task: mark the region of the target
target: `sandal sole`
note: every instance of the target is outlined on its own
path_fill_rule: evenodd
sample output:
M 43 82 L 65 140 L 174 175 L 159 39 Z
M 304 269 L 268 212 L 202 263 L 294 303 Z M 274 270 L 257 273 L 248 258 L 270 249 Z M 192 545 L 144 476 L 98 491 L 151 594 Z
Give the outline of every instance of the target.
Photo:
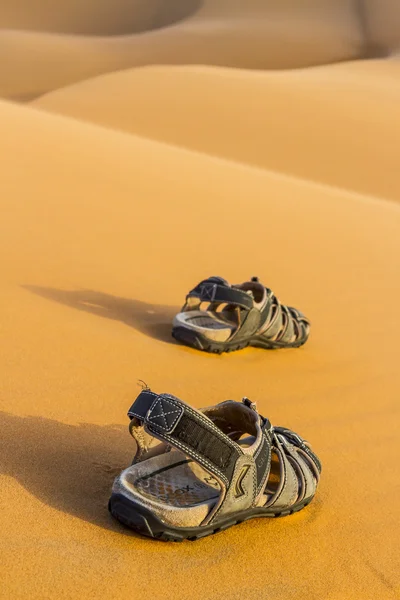
M 224 519 L 216 523 L 204 526 L 187 528 L 178 528 L 165 524 L 147 509 L 136 503 L 130 500 L 121 494 L 112 494 L 108 507 L 111 515 L 124 525 L 144 536 L 165 541 L 169 541 L 180 542 L 185 540 L 194 541 L 202 538 L 225 530 L 233 526 L 254 518 L 276 518 L 290 515 L 303 509 L 311 502 L 313 498 L 304 501 L 296 504 L 288 509 L 276 512 L 263 508 L 254 508 L 239 512 Z
M 279 349 L 298 348 L 305 344 L 308 338 L 300 343 L 296 342 L 291 344 L 279 344 L 279 342 L 268 342 L 256 337 L 252 337 L 244 340 L 228 343 L 214 342 L 203 336 L 199 333 L 184 327 L 175 327 L 172 331 L 173 338 L 186 345 L 202 351 L 219 354 L 233 352 L 251 346 L 270 350 Z

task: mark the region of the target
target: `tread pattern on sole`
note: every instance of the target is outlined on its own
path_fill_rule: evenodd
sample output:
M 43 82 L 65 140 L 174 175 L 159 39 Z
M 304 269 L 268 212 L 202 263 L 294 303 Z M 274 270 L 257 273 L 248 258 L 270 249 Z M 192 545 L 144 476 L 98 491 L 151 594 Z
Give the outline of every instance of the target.
M 299 511 L 304 508 L 311 502 L 312 498 L 310 498 L 286 510 L 281 511 L 277 513 L 264 509 L 250 509 L 239 515 L 229 517 L 221 523 L 203 527 L 185 528 L 176 528 L 169 526 L 158 519 L 153 513 L 141 506 L 136 504 L 121 494 L 112 494 L 108 508 L 113 517 L 129 528 L 142 535 L 164 541 L 181 542 L 185 540 L 194 541 L 219 532 L 253 518 L 273 518 L 287 516 Z
M 173 338 L 183 344 L 205 352 L 218 354 L 227 353 L 243 349 L 249 346 L 272 350 L 290 348 L 298 348 L 305 344 L 307 339 L 299 343 L 281 345 L 272 342 L 268 342 L 256 337 L 238 342 L 225 343 L 213 342 L 195 331 L 184 327 L 175 327 L 172 331 Z

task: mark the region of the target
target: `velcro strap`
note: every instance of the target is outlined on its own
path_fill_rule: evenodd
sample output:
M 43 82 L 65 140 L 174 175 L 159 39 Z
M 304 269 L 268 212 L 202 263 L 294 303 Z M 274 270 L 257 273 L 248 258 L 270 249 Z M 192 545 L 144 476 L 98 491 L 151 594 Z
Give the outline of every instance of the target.
M 166 394 L 158 395 L 148 390 L 144 390 L 138 397 L 128 412 L 130 418 L 136 418 L 143 422 L 150 433 L 177 448 L 197 462 L 207 470 L 222 479 L 228 486 L 231 480 L 237 459 L 242 453 L 239 446 L 214 425 L 212 421 L 199 412 L 193 409 L 175 397 Z
M 143 422 L 157 431 L 162 431 L 169 435 L 178 423 L 184 412 L 183 406 L 179 406 L 176 402 L 172 402 L 167 396 L 159 396 L 149 390 L 144 390 L 137 398 L 135 402 L 129 410 L 128 415 L 131 419 L 135 417 Z
M 225 303 L 235 305 L 247 310 L 250 310 L 253 306 L 253 297 L 241 290 L 233 288 L 228 285 L 219 284 L 211 279 L 209 280 L 204 280 L 188 293 L 188 297 L 196 297 L 205 302 L 210 302 Z

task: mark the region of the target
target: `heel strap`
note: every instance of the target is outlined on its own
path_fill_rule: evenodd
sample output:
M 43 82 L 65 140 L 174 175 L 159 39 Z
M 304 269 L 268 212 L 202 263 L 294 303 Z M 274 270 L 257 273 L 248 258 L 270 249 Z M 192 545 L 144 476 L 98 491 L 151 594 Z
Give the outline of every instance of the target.
M 209 302 L 213 303 L 234 305 L 246 310 L 250 310 L 254 305 L 253 297 L 244 291 L 233 288 L 226 282 L 220 278 L 213 277 L 199 283 L 194 289 L 189 292 L 186 298 L 194 297 L 203 302 Z
M 176 397 L 166 394 L 158 395 L 149 390 L 144 390 L 139 395 L 129 410 L 127 415 L 131 419 L 138 419 L 151 434 L 180 450 L 229 486 L 234 472 L 237 460 L 243 453 L 240 447 L 214 425 L 210 419 L 198 411 L 190 407 Z

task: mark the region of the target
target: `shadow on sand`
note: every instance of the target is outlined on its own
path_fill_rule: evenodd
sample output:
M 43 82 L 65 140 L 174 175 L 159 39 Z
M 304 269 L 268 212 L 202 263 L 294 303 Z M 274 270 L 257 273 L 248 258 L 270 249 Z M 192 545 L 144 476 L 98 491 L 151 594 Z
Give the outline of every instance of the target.
M 88 290 L 82 290 L 70 291 L 36 286 L 26 285 L 22 288 L 42 297 L 97 316 L 119 321 L 153 338 L 172 344 L 176 343 L 171 335 L 173 317 L 180 309 L 176 307 L 151 304 L 137 300 L 117 297 L 105 293 Z
M 124 426 L 100 426 L 92 424 L 69 425 L 42 417 L 21 417 L 0 411 L 0 426 L 2 441 L 2 450 L 0 454 L 0 473 L 14 478 L 30 493 L 44 503 L 56 509 L 107 529 L 125 533 L 131 535 L 130 531 L 119 525 L 108 513 L 107 506 L 113 481 L 116 475 L 131 463 L 135 450 L 134 443 L 129 444 L 129 434 Z

